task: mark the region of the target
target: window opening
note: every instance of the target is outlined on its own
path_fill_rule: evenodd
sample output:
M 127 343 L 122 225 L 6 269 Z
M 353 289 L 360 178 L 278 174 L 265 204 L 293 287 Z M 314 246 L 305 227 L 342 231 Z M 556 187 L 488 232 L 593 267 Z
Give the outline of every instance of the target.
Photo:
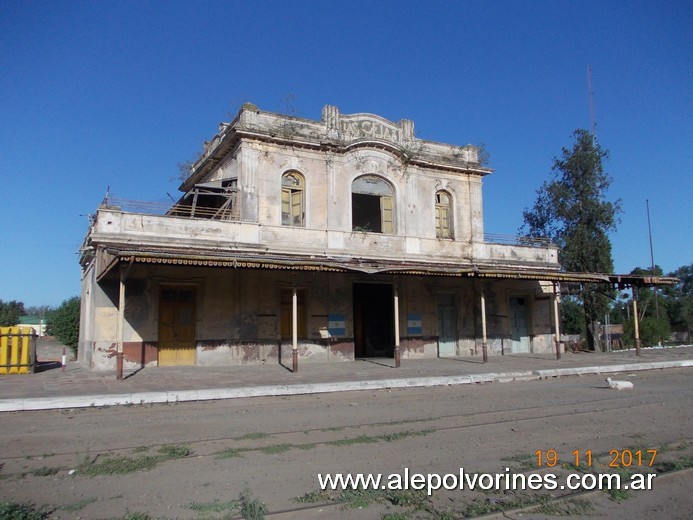
M 304 184 L 303 177 L 295 172 L 287 172 L 282 177 L 282 191 L 281 195 L 282 213 L 282 225 L 304 227 L 305 214 L 304 209 Z
M 452 216 L 451 199 L 450 195 L 443 191 L 438 191 L 435 196 L 435 213 L 436 235 L 437 238 L 452 238 Z
M 394 201 L 392 188 L 386 181 L 374 175 L 367 175 L 357 178 L 352 184 L 352 230 L 359 231 L 381 233 L 394 233 Z

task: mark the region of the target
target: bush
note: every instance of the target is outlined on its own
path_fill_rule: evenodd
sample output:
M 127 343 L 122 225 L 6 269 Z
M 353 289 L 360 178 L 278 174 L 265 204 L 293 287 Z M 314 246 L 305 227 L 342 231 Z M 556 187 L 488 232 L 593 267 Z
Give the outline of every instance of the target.
M 62 343 L 71 349 L 76 356 L 79 337 L 80 311 L 80 298 L 75 296 L 64 301 L 56 310 L 51 313 L 49 333 L 53 335 Z
M 657 345 L 662 341 L 668 341 L 671 335 L 669 321 L 663 318 L 657 319 L 653 317 L 644 317 L 639 323 L 639 333 L 641 341 L 641 346 L 646 347 Z M 624 323 L 624 337 L 627 344 L 634 345 L 634 323 L 631 318 Z

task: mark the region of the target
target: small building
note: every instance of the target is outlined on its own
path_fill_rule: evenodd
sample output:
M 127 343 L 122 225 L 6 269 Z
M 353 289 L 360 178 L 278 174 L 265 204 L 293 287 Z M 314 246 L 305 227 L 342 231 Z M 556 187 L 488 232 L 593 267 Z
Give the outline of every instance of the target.
M 35 316 L 30 316 L 21 316 L 17 325 L 21 327 L 29 327 L 33 329 L 35 333 L 38 337 L 44 337 L 46 334 L 47 326 L 48 324 L 46 319 Z
M 79 361 L 96 369 L 114 368 L 119 357 L 126 367 L 157 365 L 221 365 L 290 362 L 294 354 L 299 361 L 340 362 L 365 357 L 393 357 L 396 353 L 403 359 L 508 354 L 553 351 L 557 309 L 556 284 L 561 281 L 593 281 L 595 276 L 561 272 L 556 247 L 545 241 L 485 234 L 483 218 L 482 181 L 493 171 L 481 163 L 477 147 L 450 145 L 416 138 L 413 121 L 392 122 L 372 114 L 341 114 L 337 106 L 324 106 L 320 122 L 262 111 L 246 103 L 231 123 L 222 123 L 180 187 L 180 200 L 165 207 L 107 197 L 94 214 L 80 257 L 83 279 Z

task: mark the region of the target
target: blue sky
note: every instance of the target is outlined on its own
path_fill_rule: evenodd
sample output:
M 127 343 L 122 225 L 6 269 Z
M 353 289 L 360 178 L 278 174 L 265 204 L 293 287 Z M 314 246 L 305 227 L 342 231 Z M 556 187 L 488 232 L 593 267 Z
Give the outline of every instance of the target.
M 693 13 L 690 1 L 561 1 L 295 2 L 60 1 L 2 0 L 0 8 L 0 168 L 4 188 L 0 220 L 0 300 L 21 300 L 27 305 L 56 305 L 81 291 L 77 251 L 88 228 L 88 213 L 93 213 L 109 186 L 114 197 L 162 201 L 177 190 L 177 163 L 195 158 L 220 121 L 229 121 L 242 103 L 250 100 L 266 111 L 294 111 L 299 116 L 318 120 L 324 104 L 338 105 L 342 113 L 371 112 L 392 120 L 413 119 L 418 137 L 456 144 L 485 143 L 495 172 L 484 180 L 485 231 L 513 235 L 522 224 L 522 210 L 533 203 L 536 190 L 549 176 L 553 158 L 572 145 L 571 134 L 577 128 L 591 128 L 587 75 L 588 63 L 592 70 L 598 140 L 612 155 L 605 167 L 614 180 L 608 197 L 622 199 L 624 213 L 611 243 L 617 273 L 651 265 L 645 199 L 649 199 L 656 262 L 668 272 L 693 261 L 692 159 Z

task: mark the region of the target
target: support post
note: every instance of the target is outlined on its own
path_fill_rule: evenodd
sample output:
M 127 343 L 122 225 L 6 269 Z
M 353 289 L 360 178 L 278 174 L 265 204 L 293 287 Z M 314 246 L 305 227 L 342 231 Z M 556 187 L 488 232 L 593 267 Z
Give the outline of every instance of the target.
M 298 295 L 297 288 L 293 286 L 292 299 L 292 373 L 298 373 Z
M 640 356 L 640 345 L 639 322 L 637 305 L 636 294 L 636 290 L 633 286 L 632 291 L 633 306 L 634 320 L 634 332 L 635 344 L 636 356 Z
M 481 308 L 482 330 L 482 349 L 483 363 L 488 362 L 487 335 L 486 312 L 485 296 L 485 292 L 482 288 L 481 295 Z
M 400 341 L 399 310 L 399 296 L 398 289 L 396 286 L 394 289 L 394 323 L 395 345 L 394 349 L 395 367 L 399 368 L 401 361 Z
M 125 287 L 126 269 L 121 266 L 120 273 L 119 298 L 118 306 L 117 325 L 116 335 L 117 341 L 116 366 L 116 380 L 123 380 L 123 346 L 124 324 L 125 298 Z
M 555 337 L 556 359 L 559 360 L 561 359 L 560 337 L 560 318 L 558 298 L 557 283 L 553 282 L 553 306 L 555 326 Z

